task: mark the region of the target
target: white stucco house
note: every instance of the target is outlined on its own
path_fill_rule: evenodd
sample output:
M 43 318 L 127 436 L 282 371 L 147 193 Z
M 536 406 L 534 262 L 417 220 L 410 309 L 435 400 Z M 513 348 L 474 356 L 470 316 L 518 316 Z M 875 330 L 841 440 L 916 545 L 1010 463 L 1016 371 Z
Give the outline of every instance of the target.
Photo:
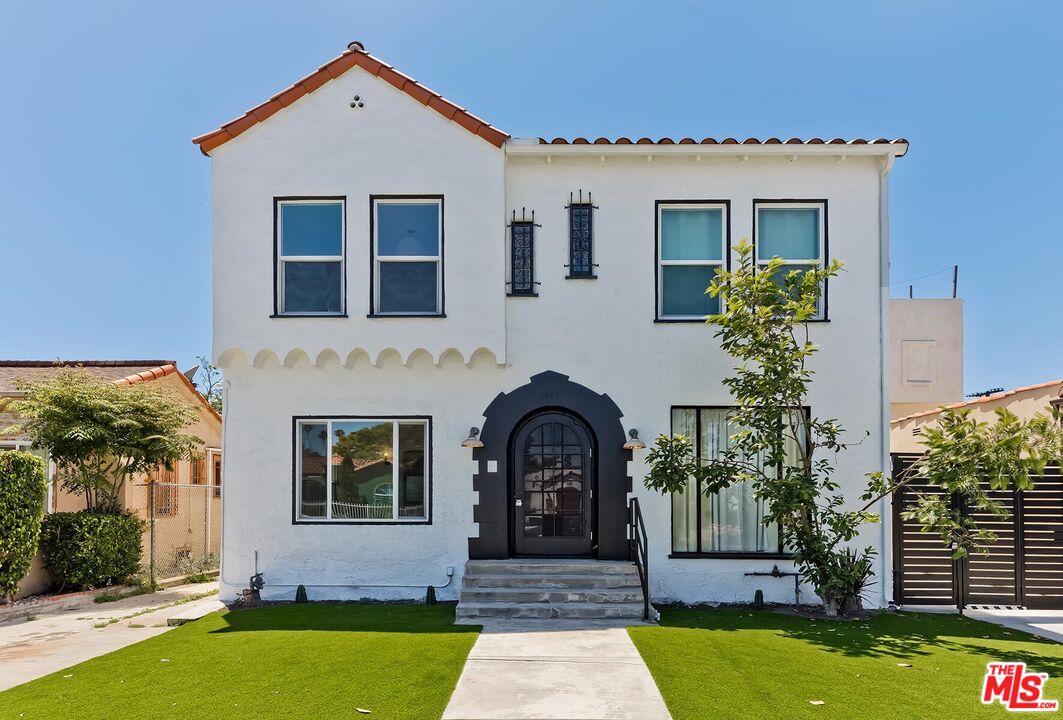
M 658 433 L 687 432 L 706 456 L 726 440 L 727 391 L 719 382 L 734 366 L 702 321 L 717 305 L 703 291 L 716 268 L 731 262 L 731 244 L 752 237 L 762 259 L 781 254 L 794 266 L 841 258 L 847 269 L 828 288 L 812 339 L 821 346 L 811 404 L 816 415 L 840 418 L 854 434 L 871 436 L 839 459 L 838 476 L 854 501 L 866 472 L 888 468 L 888 175 L 895 159 L 907 153 L 906 140 L 527 139 L 510 137 L 352 44 L 347 51 L 245 115 L 193 141 L 213 160 L 214 361 L 226 374 L 222 599 L 233 600 L 256 570 L 264 576 L 263 598 L 290 598 L 301 583 L 312 599 L 420 598 L 431 584 L 442 599 L 461 598 L 470 616 L 494 602 L 492 587 L 517 604 L 574 602 L 579 613 L 597 602 L 640 603 L 641 591 L 629 558 L 629 501 L 637 497 L 645 523 L 649 593 L 654 601 L 748 601 L 759 587 L 769 600 L 793 601 L 794 579 L 745 574 L 793 568 L 748 491 L 736 487 L 723 497 L 663 496 L 642 488 L 646 450 L 630 441 L 629 430 L 649 444 Z M 891 594 L 890 527 L 872 525 L 858 541 L 878 548 L 878 581 L 866 604 L 881 606 Z

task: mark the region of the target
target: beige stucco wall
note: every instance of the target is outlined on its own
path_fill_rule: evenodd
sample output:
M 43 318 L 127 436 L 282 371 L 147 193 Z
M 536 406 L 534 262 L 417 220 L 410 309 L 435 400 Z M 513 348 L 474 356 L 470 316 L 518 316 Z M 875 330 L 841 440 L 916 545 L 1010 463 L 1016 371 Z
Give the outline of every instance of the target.
M 963 299 L 904 299 L 890 299 L 889 336 L 891 419 L 963 401 Z
M 1005 407 L 1021 418 L 1027 419 L 1040 412 L 1047 412 L 1050 407 L 1050 401 L 1058 397 L 1063 386 L 1063 382 L 1056 381 L 1025 389 L 1014 390 L 971 402 L 963 406 L 976 420 L 990 422 L 995 420 L 995 409 Z M 911 453 L 922 452 L 921 438 L 914 434 L 912 430 L 936 423 L 940 415 L 937 411 L 912 417 L 907 417 L 891 422 L 891 453 Z

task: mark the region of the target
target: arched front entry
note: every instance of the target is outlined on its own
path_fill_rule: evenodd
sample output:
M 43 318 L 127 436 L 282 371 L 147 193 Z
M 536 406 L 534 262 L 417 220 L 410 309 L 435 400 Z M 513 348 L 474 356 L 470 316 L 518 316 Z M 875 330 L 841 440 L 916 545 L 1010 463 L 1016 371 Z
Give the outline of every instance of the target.
M 469 539 L 469 559 L 499 559 L 522 555 L 583 555 L 605 560 L 627 560 L 627 499 L 632 484 L 626 468 L 632 451 L 622 449 L 626 439 L 619 408 L 608 395 L 595 392 L 557 372 L 547 371 L 531 377 L 528 384 L 497 396 L 486 409 L 480 437 L 485 446 L 472 451 L 478 468 L 472 484 L 479 497 L 473 513 L 479 534 Z
M 528 418 L 516 429 L 510 448 L 512 525 L 514 554 L 535 556 L 548 555 L 587 556 L 591 555 L 594 524 L 592 506 L 593 490 L 596 478 L 592 435 L 582 422 L 569 412 L 547 411 Z

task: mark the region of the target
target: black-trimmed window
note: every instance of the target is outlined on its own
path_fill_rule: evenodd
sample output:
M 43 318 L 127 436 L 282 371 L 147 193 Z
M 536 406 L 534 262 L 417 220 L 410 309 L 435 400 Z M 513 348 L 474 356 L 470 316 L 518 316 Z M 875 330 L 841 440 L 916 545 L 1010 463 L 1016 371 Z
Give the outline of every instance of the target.
M 656 202 L 657 253 L 657 319 L 672 321 L 704 321 L 706 316 L 720 313 L 720 298 L 711 296 L 705 292 L 719 270 L 726 268 L 729 251 L 729 201 L 690 201 L 670 200 Z
M 593 259 L 593 212 L 594 206 L 590 203 L 574 202 L 569 205 L 570 232 L 569 237 L 569 269 L 568 278 L 595 278 Z
M 430 520 L 431 417 L 372 417 L 294 418 L 296 454 L 295 452 L 294 485 L 296 522 L 425 522 Z
M 754 239 L 757 267 L 762 268 L 776 256 L 785 262 L 776 272 L 773 279 L 781 285 L 790 271 L 804 272 L 813 267 L 824 268 L 827 261 L 827 201 L 783 200 L 756 200 L 754 204 Z M 826 280 L 820 297 L 818 314 L 813 319 L 822 320 L 827 318 L 827 290 Z
M 510 294 L 535 296 L 534 249 L 534 221 L 513 221 L 510 226 L 511 279 Z
M 697 482 L 691 479 L 686 490 L 672 495 L 672 555 L 694 557 L 789 557 L 783 549 L 777 525 L 764 525 L 764 503 L 754 497 L 752 487 L 747 483 L 739 483 L 712 495 L 705 495 Z M 714 458 L 727 449 L 733 436 L 740 428 L 732 421 L 733 407 L 676 406 L 672 408 L 671 432 L 689 437 L 698 459 Z M 796 455 L 797 444 L 787 436 L 786 442 L 788 450 Z
M 275 312 L 275 315 L 343 315 L 345 310 L 345 199 L 336 197 L 324 198 L 275 198 Z
M 443 314 L 443 196 L 372 196 L 372 314 L 400 316 L 435 316 Z

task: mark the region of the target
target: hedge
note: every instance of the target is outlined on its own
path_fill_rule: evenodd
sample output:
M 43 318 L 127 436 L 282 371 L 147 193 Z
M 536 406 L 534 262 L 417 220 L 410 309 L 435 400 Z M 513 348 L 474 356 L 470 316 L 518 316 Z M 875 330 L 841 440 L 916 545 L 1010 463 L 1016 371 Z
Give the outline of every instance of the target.
M 138 573 L 141 557 L 141 541 L 144 524 L 137 516 L 130 514 L 108 514 L 90 511 L 52 513 L 47 515 L 42 523 L 41 546 L 46 564 L 62 587 L 78 589 L 100 587 L 119 583 Z
M 46 466 L 43 459 L 27 452 L 6 450 L 0 452 L 0 595 L 10 598 L 16 593 L 22 580 L 29 571 L 32 559 L 37 551 L 41 526 L 40 521 L 44 513 L 47 494 Z

